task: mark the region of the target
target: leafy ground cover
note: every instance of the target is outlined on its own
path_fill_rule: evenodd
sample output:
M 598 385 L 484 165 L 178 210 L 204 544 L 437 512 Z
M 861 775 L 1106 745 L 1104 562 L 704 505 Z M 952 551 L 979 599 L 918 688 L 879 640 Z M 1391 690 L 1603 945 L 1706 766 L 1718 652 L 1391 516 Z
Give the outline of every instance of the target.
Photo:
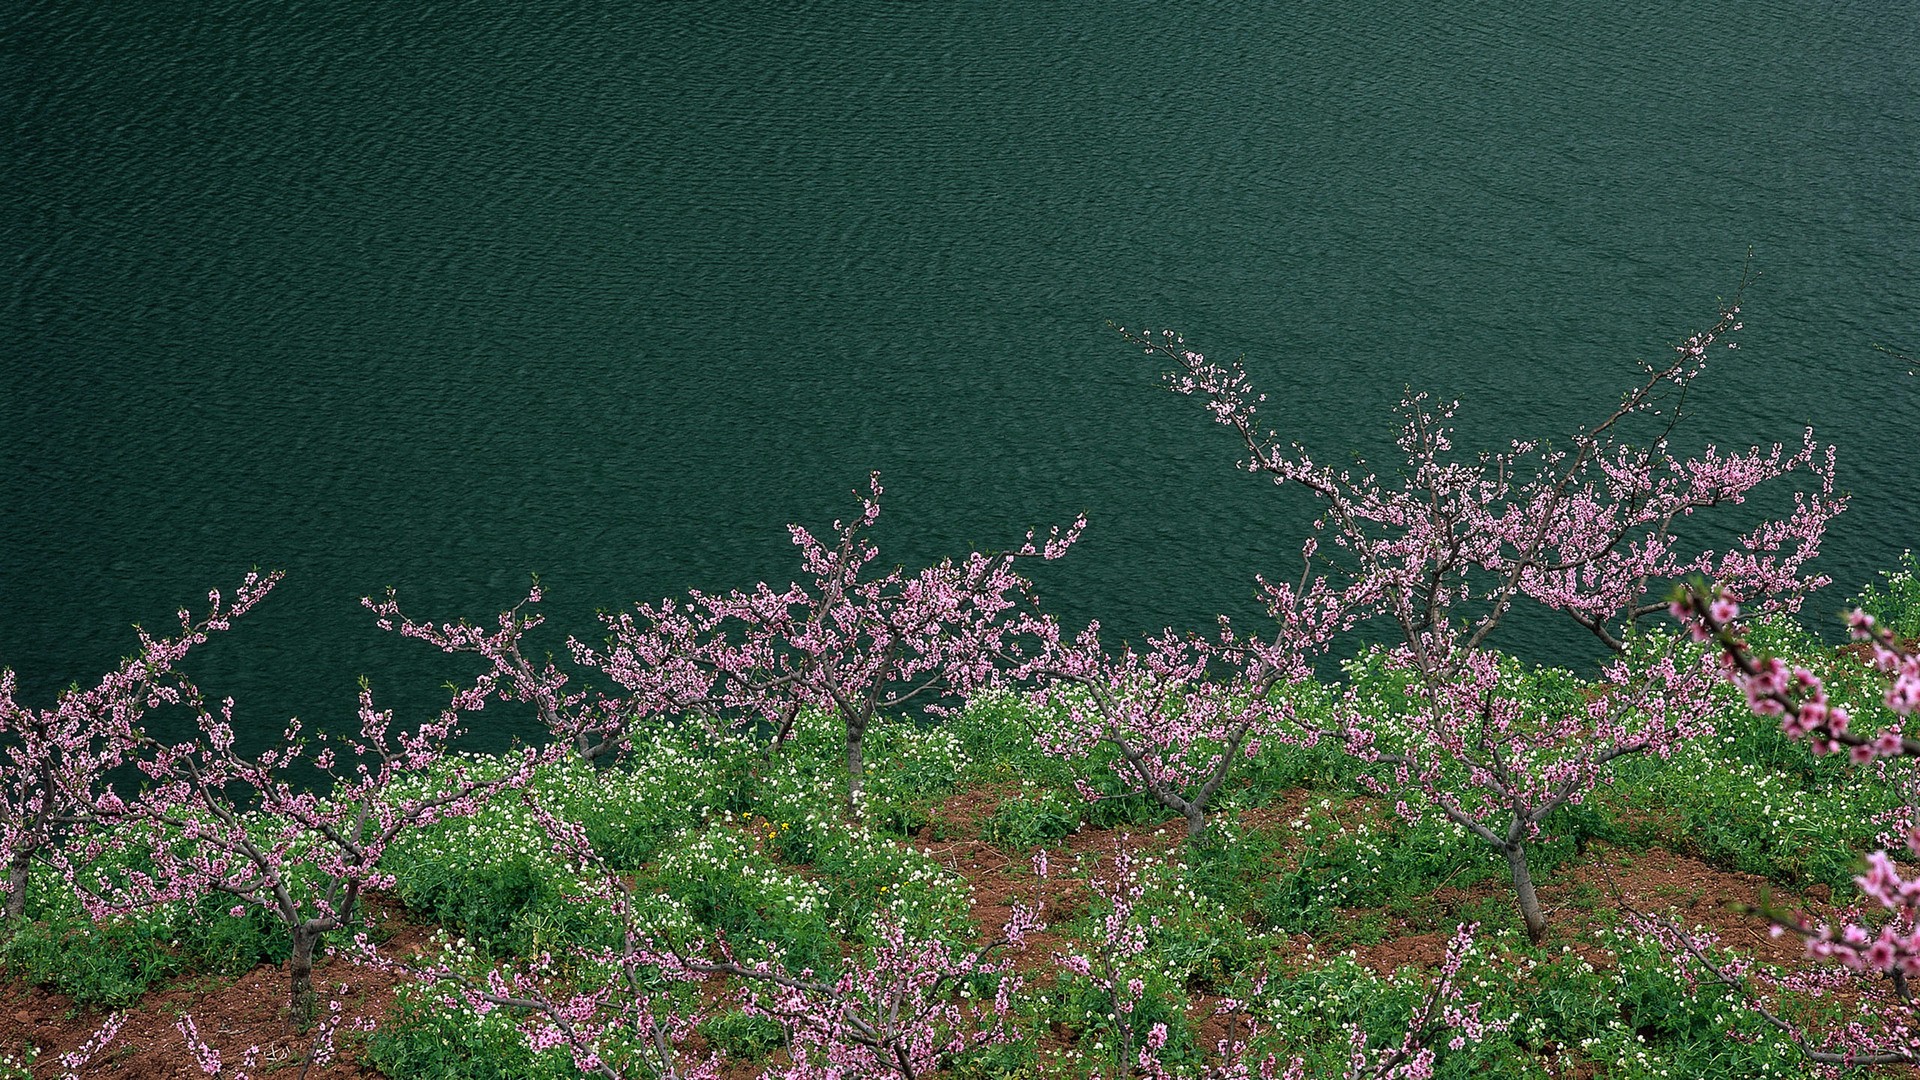
M 1335 746 L 1261 745 L 1224 790 L 1203 834 L 1188 840 L 1183 819 L 1137 795 L 1087 800 L 1074 784 L 1099 766 L 1035 749 L 1031 704 L 987 693 L 942 724 L 877 723 L 868 738 L 865 823 L 844 816 L 844 760 L 833 716 L 808 713 L 777 755 L 753 741 L 662 730 L 616 765 L 549 764 L 526 789 L 501 792 L 476 815 L 414 831 L 383 856 L 391 877 L 356 925 L 402 964 L 368 966 L 334 934 L 314 976 L 325 1002 L 339 1004 L 333 1060 L 310 1064 L 315 1035 L 288 1028 L 279 972 L 286 946 L 265 915 L 187 900 L 96 923 L 54 882 L 35 878 L 24 927 L 4 945 L 0 1077 L 48 1077 L 116 1011 L 126 1018 L 118 1037 L 79 1073 L 114 1078 L 206 1075 L 184 1049 L 177 1018 L 190 1014 L 210 1047 L 260 1046 L 253 1075 L 409 1078 L 586 1076 L 563 1047 L 530 1048 L 514 1009 L 478 1010 L 406 969 L 510 970 L 584 941 L 617 939 L 620 928 L 573 900 L 595 872 L 553 846 L 550 816 L 579 825 L 637 901 L 691 938 L 724 935 L 737 957 L 830 975 L 881 945 L 885 925 L 965 951 L 989 939 L 1024 906 L 1045 923 L 1006 955 L 1009 972 L 952 988 L 957 1001 L 991 999 L 998 977 L 1019 977 L 1006 1039 L 968 1047 L 941 1062 L 952 1077 L 1115 1076 L 1130 1071 L 1118 1054 L 1164 1028 L 1163 1062 L 1198 1076 L 1247 1012 L 1261 1023 L 1263 1042 L 1314 1075 L 1339 1075 L 1358 1033 L 1371 1047 L 1391 1044 L 1423 1002 L 1458 924 L 1480 925 L 1457 978 L 1489 1027 L 1476 1042 L 1435 1042 L 1435 1076 L 1755 1077 L 1804 1075 L 1808 1066 L 1792 1043 L 1719 984 L 1689 979 L 1657 945 L 1627 927 L 1624 912 L 1671 913 L 1758 962 L 1789 970 L 1814 966 L 1794 938 L 1774 938 L 1746 908 L 1762 901 L 1834 912 L 1852 903 L 1855 860 L 1910 795 L 1898 762 L 1872 771 L 1808 755 L 1730 695 L 1712 736 L 1667 758 L 1631 758 L 1589 801 L 1557 810 L 1535 855 L 1549 937 L 1529 942 L 1501 859 L 1442 816 L 1409 823 L 1355 783 L 1359 764 Z M 737 1006 L 742 980 L 718 975 L 664 989 L 704 1017 L 682 1047 L 688 1061 L 718 1051 L 728 1078 L 754 1077 L 791 1061 L 792 1039 L 782 1025 Z M 1141 948 L 1112 960 L 1127 1011 L 1117 1013 L 1097 963 L 1116 913 L 1131 924 Z M 1785 628 L 1771 641 L 1844 680 L 1853 658 Z M 1845 1000 L 1808 998 L 1775 1006 L 1802 1018 L 1844 1016 Z M 1116 873 L 1137 891 L 1116 902 Z

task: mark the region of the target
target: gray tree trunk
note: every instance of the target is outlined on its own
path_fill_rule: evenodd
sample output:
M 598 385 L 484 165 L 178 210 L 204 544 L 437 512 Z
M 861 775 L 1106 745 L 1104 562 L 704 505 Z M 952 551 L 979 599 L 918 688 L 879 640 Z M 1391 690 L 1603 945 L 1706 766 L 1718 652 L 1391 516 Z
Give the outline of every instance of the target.
M 848 775 L 847 813 L 850 818 L 857 819 L 861 817 L 860 801 L 862 790 L 863 768 L 863 745 L 865 726 L 849 723 L 847 728 L 846 751 L 846 763 Z
M 7 895 L 4 911 L 4 920 L 11 925 L 17 923 L 23 918 L 28 880 L 29 863 L 22 857 L 14 861 L 8 868 L 7 881 Z
M 321 932 L 302 925 L 292 928 L 293 948 L 289 963 L 289 1008 L 291 1020 L 303 1032 L 315 1019 L 315 996 L 312 989 L 311 979 L 314 956 L 323 936 Z
M 1508 861 L 1516 894 L 1528 935 L 1533 944 L 1538 945 L 1543 942 L 1546 929 L 1546 920 L 1539 903 L 1527 861 L 1524 842 L 1513 842 L 1505 846 L 1504 853 Z

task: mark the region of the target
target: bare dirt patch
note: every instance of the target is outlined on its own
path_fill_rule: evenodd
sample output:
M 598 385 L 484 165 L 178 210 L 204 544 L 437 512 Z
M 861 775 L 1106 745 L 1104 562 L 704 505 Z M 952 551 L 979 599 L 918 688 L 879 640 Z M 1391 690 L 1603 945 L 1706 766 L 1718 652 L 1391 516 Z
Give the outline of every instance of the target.
M 952 793 L 930 812 L 928 824 L 922 827 L 918 835 L 919 842 L 928 843 L 940 839 L 976 839 L 980 837 L 983 825 L 992 815 L 1000 803 L 1020 790 L 1018 781 L 998 781 Z
M 254 1076 L 301 1068 L 314 1050 L 314 1036 L 297 1032 L 287 1018 L 288 978 L 284 966 L 262 965 L 238 977 L 191 975 L 166 982 L 125 1011 L 122 1030 L 79 1070 L 81 1076 L 134 1080 L 186 1080 L 203 1077 L 176 1025 L 181 1016 L 191 1016 L 202 1040 L 219 1051 L 227 1070 L 239 1065 L 251 1047 L 257 1049 Z M 313 980 L 323 1011 L 331 999 L 341 1002 L 341 1015 L 333 1061 L 306 1070 L 307 1080 L 384 1080 L 381 1073 L 353 1063 L 356 1031 L 384 1020 L 405 974 L 329 956 L 316 964 Z M 13 980 L 0 985 L 0 1050 L 16 1052 L 30 1044 L 41 1052 L 35 1074 L 64 1075 L 55 1059 L 84 1045 L 109 1017 L 110 1011 L 78 1007 L 70 998 Z M 431 937 L 431 927 L 409 920 L 397 904 L 371 897 L 368 911 L 391 936 L 381 951 L 396 958 L 416 954 Z

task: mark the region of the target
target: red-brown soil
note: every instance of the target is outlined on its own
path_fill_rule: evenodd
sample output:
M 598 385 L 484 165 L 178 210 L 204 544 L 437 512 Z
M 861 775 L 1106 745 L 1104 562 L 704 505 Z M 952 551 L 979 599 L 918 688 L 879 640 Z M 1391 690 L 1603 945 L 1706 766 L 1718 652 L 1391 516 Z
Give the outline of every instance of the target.
M 80 1076 L 137 1080 L 185 1080 L 206 1075 L 190 1056 L 176 1023 L 181 1015 L 191 1016 L 202 1040 L 218 1051 L 230 1072 L 253 1046 L 259 1048 L 253 1075 L 297 1076 L 315 1047 L 312 1034 L 300 1035 L 287 1018 L 288 980 L 283 968 L 263 965 L 239 977 L 185 976 L 165 983 L 126 1011 L 122 1030 L 80 1069 Z M 29 1043 L 41 1049 L 34 1075 L 63 1075 L 56 1058 L 85 1044 L 107 1019 L 107 1011 L 78 1009 L 69 998 L 12 980 L 0 985 L 0 1051 L 16 1052 Z M 391 1007 L 397 985 L 407 980 L 401 973 L 332 958 L 317 963 L 312 981 L 324 1008 L 330 999 L 339 999 L 342 1009 L 333 1062 L 305 1069 L 307 1080 L 372 1080 L 382 1075 L 354 1064 L 355 1028 L 380 1022 Z M 374 898 L 368 908 L 390 937 L 382 951 L 401 958 L 419 950 L 432 929 L 408 919 L 398 906 Z

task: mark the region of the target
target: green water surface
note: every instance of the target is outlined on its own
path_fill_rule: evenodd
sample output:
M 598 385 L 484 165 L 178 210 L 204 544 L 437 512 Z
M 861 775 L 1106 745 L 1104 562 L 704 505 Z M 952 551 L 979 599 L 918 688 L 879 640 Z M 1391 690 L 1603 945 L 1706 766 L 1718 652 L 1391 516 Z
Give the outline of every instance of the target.
M 1920 352 L 1920 12 L 1911 3 L 1486 4 L 1341 3 L 250 3 L 8 3 L 0 59 L 0 249 L 8 263 L 0 336 L 0 656 L 35 704 L 132 650 L 132 632 L 256 565 L 286 569 L 286 584 L 193 669 L 256 730 L 350 719 L 358 674 L 409 718 L 437 708 L 461 665 L 374 629 L 357 598 L 395 584 L 414 613 L 479 618 L 513 603 L 535 570 L 549 589 L 551 644 L 595 630 L 594 609 L 796 574 L 786 521 L 825 527 L 875 468 L 886 482 L 883 557 L 914 565 L 1088 513 L 1084 545 L 1039 579 L 1053 609 L 1127 634 L 1253 614 L 1253 573 L 1288 573 L 1308 508 L 1234 470 L 1234 442 L 1105 324 L 1175 326 L 1215 354 L 1245 354 L 1282 430 L 1331 458 L 1386 448 L 1393 404 L 1408 384 L 1463 398 L 1462 443 L 1565 431 L 1608 407 L 1644 359 L 1707 323 L 1755 253 L 1743 346 L 1710 370 L 1691 438 L 1740 444 L 1796 438 L 1805 423 L 1841 447 L 1842 483 L 1857 495 L 1821 559 L 1839 583 L 1820 616 L 1916 540 L 1920 382 L 1873 344 Z M 486 714 L 485 739 L 525 733 L 524 717 Z

